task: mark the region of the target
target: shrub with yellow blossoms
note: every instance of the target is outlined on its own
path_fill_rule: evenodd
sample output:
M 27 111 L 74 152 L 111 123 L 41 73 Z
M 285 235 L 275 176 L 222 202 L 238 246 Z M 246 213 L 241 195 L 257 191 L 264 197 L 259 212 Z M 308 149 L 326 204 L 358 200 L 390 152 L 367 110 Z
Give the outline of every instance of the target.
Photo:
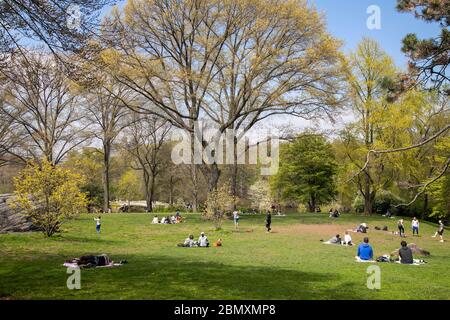
M 12 205 L 15 208 L 21 210 L 22 214 L 31 219 L 32 223 L 41 230 L 49 237 L 60 231 L 61 225 L 66 221 L 73 218 L 82 212 L 86 212 L 87 200 L 86 195 L 80 191 L 80 187 L 84 181 L 82 176 L 67 169 L 53 165 L 45 159 L 40 164 L 34 163 L 29 163 L 25 169 L 14 179 L 15 195 Z

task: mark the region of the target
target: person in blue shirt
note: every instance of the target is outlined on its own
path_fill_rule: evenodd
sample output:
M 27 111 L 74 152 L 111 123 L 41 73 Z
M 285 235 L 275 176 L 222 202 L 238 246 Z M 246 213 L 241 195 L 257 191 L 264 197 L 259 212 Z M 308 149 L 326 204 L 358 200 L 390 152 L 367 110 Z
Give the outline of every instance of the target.
M 363 241 L 358 247 L 356 259 L 359 260 L 368 261 L 373 260 L 373 250 L 369 243 L 369 238 L 367 237 L 365 237 Z

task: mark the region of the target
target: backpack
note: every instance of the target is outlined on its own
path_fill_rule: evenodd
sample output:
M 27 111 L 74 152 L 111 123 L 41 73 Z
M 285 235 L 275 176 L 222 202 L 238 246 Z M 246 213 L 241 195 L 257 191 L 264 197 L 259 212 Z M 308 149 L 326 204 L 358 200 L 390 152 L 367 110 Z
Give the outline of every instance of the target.
M 390 262 L 390 258 L 386 256 L 381 256 L 377 258 L 376 261 L 379 262 Z

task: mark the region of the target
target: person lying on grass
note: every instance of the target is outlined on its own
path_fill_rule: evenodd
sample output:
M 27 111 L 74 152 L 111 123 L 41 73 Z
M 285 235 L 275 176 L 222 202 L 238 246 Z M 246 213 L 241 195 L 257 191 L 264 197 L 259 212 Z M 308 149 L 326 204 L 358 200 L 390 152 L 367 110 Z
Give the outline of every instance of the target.
M 332 244 L 341 245 L 342 241 L 342 239 L 341 239 L 339 234 L 337 234 L 337 235 L 331 238 L 331 239 L 322 243 L 327 244 Z
M 105 254 L 100 254 L 102 255 L 90 255 L 82 256 L 79 258 L 75 258 L 71 260 L 67 260 L 64 265 L 67 266 L 72 265 L 76 265 L 81 268 L 92 268 L 99 267 L 114 266 L 118 266 L 127 263 L 127 261 L 123 260 L 118 263 L 114 263 L 109 257 L 109 256 Z
M 369 238 L 367 237 L 365 237 L 362 243 L 358 246 L 357 253 L 356 257 L 355 257 L 357 261 L 373 261 L 373 254 L 374 256 L 373 250 L 370 244 L 369 243 Z

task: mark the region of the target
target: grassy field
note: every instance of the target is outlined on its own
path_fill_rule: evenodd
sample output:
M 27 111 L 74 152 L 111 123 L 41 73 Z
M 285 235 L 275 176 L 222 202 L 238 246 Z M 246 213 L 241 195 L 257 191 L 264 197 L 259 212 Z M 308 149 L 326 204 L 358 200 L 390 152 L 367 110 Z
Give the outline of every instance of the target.
M 286 217 L 273 217 L 273 232 L 269 234 L 264 231 L 264 216 L 241 216 L 240 231 L 234 231 L 233 221 L 226 221 L 222 231 L 215 232 L 210 222 L 204 221 L 196 214 L 187 214 L 187 222 L 176 225 L 151 225 L 151 216 L 147 214 L 112 214 L 103 216 L 102 234 L 97 236 L 92 215 L 85 215 L 65 225 L 63 233 L 49 239 L 38 233 L 0 235 L 0 299 L 450 299 L 450 279 L 448 275 L 450 264 L 450 242 L 440 243 L 437 239 L 431 238 L 437 226 L 425 223 L 420 224 L 422 236 L 412 239 L 410 230 L 406 240 L 432 252 L 425 266 L 405 266 L 397 264 L 379 263 L 381 270 L 381 290 L 369 290 L 366 285 L 368 265 L 354 262 L 356 248 L 339 246 L 324 245 L 319 240 L 328 239 L 335 234 L 354 227 L 361 222 L 366 222 L 371 227 L 368 234 L 377 256 L 390 252 L 399 247 L 400 237 L 381 231 L 376 231 L 372 227 L 386 225 L 393 231 L 397 220 L 380 217 L 363 217 L 347 215 L 332 221 L 324 214 L 292 214 Z M 120 267 L 111 269 L 85 269 L 81 271 L 81 290 L 68 290 L 66 286 L 66 268 L 61 266 L 65 260 L 83 255 L 106 253 L 115 260 L 127 259 L 129 263 Z M 175 245 L 184 240 L 190 232 L 197 237 L 201 231 L 205 231 L 211 242 L 219 238 L 223 238 L 224 246 L 217 248 L 179 248 Z M 354 242 L 359 243 L 363 237 L 358 234 L 352 234 Z

